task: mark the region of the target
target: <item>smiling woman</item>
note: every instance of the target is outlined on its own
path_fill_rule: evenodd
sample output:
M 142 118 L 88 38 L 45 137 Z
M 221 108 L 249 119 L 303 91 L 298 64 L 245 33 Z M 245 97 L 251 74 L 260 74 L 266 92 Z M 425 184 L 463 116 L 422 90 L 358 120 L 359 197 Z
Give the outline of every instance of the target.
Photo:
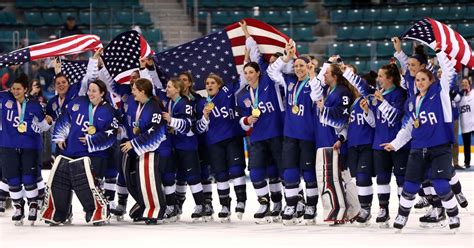
M 44 115 L 41 105 L 37 101 L 26 98 L 26 93 L 28 89 L 28 84 L 26 78 L 22 77 L 14 80 L 9 92 L 0 92 L 0 100 L 2 123 L 1 142 L 0 146 L 2 147 L 1 160 L 8 165 L 3 168 L 2 176 L 7 179 L 11 198 L 15 207 L 15 212 L 12 218 L 16 225 L 23 224 L 25 200 L 23 198 L 22 189 L 24 188 L 27 201 L 29 208 L 28 220 L 34 223 L 37 217 L 38 203 L 37 205 L 38 190 L 36 181 L 39 174 L 38 167 L 39 151 L 42 145 L 41 138 L 41 132 L 47 131 L 52 123 L 51 117 Z

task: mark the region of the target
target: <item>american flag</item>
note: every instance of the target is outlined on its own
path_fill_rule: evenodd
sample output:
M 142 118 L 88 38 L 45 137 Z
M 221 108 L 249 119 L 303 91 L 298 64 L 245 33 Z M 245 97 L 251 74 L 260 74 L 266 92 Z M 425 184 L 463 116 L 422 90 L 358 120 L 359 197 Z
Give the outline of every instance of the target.
M 402 35 L 402 38 L 417 40 L 425 44 L 435 50 L 438 42 L 441 46 L 441 50 L 445 52 L 449 57 L 456 60 L 459 68 L 459 63 L 465 65 L 474 70 L 474 53 L 466 40 L 458 33 L 448 26 L 440 22 L 430 18 L 424 18 L 416 23 Z
M 153 57 L 157 66 L 159 75 L 162 82 L 166 82 L 170 77 L 177 76 L 180 72 L 187 71 L 191 72 L 196 82 L 195 87 L 196 90 L 204 89 L 204 79 L 211 73 L 218 74 L 227 83 L 234 83 L 238 78 L 238 73 L 243 69 L 245 41 L 245 36 L 239 24 L 235 23 L 226 27 L 222 30 L 203 37 L 157 54 Z M 276 52 L 283 52 L 286 44 L 289 38 L 270 25 L 254 19 L 246 18 L 248 30 L 257 43 L 260 51 L 268 61 L 270 56 Z
M 142 57 L 147 57 L 154 54 L 146 40 L 136 31 L 127 31 L 116 36 L 103 51 L 102 59 L 109 73 L 116 82 L 121 84 L 130 82 L 130 74 L 134 71 L 139 69 L 139 59 Z
M 86 60 L 79 60 L 75 61 L 69 60 L 62 60 L 61 63 L 61 72 L 66 75 L 70 82 L 73 83 L 80 82 L 85 75 L 87 71 L 87 67 L 88 61 Z
M 7 54 L 0 56 L 0 68 L 18 64 L 22 64 L 27 62 L 49 57 L 53 57 L 80 53 L 91 50 L 95 50 L 101 48 L 102 44 L 99 37 L 95 35 L 74 35 L 34 45 L 13 51 Z

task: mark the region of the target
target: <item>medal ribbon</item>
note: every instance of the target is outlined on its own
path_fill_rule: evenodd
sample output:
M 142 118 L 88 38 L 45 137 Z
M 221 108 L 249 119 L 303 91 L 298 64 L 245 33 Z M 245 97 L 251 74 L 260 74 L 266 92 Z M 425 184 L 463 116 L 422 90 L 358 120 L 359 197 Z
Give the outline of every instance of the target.
M 382 95 L 386 95 L 390 93 L 396 89 L 396 85 L 393 85 L 393 86 L 383 92 Z
M 17 105 L 19 120 L 20 124 L 22 124 L 24 120 L 24 118 L 26 107 L 27 99 L 25 98 L 21 104 L 21 107 L 20 104 L 17 100 Z
M 139 104 L 136 112 L 135 121 L 133 126 L 135 127 L 139 127 L 140 119 L 139 119 L 143 110 L 144 110 L 145 105 L 149 102 L 150 98 L 149 97 L 141 107 L 140 109 L 140 104 Z
M 308 81 L 309 81 L 310 77 L 308 75 L 303 81 L 298 81 L 298 82 L 295 88 L 296 90 L 293 91 L 293 105 L 297 105 L 297 100 L 302 90 Z M 299 83 L 301 82 L 301 84 Z
M 177 104 L 182 98 L 181 96 L 178 96 L 177 100 L 173 103 L 173 100 L 170 101 L 172 102 L 170 102 L 168 107 L 168 111 L 171 117 L 173 116 L 173 112 L 175 107 Z
M 93 126 L 94 116 L 94 114 L 98 106 L 99 105 L 97 105 L 93 107 L 92 103 L 89 103 L 89 126 Z
M 252 105 L 253 107 L 251 108 L 255 109 L 258 108 L 259 95 L 258 90 L 259 90 L 259 86 L 258 85 L 255 91 L 255 94 L 252 88 L 251 86 L 250 89 L 250 96 L 252 101 Z
M 417 97 L 416 101 L 416 105 L 415 114 L 416 118 L 418 118 L 420 109 L 421 107 L 421 105 L 426 95 L 424 96 L 423 96 L 420 98 Z

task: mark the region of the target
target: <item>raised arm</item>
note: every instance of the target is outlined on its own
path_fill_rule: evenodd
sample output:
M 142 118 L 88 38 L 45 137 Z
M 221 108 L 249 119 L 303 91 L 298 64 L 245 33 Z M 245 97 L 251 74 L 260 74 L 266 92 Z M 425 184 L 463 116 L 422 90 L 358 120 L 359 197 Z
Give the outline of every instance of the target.
M 402 70 L 402 74 L 404 74 L 407 72 L 408 66 L 408 57 L 403 51 L 401 47 L 401 42 L 399 38 L 397 37 L 392 37 L 392 41 L 395 51 L 394 56 L 400 63 Z

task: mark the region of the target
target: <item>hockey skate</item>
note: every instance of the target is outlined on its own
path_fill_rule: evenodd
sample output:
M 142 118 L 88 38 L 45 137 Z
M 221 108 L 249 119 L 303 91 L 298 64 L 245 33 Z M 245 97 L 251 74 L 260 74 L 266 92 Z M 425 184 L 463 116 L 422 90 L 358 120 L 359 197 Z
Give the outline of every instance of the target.
M 428 227 L 428 221 L 427 221 L 428 219 L 431 215 L 434 210 L 434 207 L 430 207 L 426 213 L 422 216 L 419 219 L 420 223 L 420 227 L 421 227 L 425 228 Z
M 116 217 L 117 221 L 122 221 L 124 220 L 124 216 L 126 213 L 126 206 L 124 205 L 118 205 L 114 202 L 112 200 L 109 204 L 111 214 L 112 214 Z
M 283 224 L 287 226 L 295 225 L 299 223 L 300 223 L 299 217 L 298 219 L 297 217 L 296 206 L 291 206 L 287 205 L 286 207 L 285 205 L 284 213 L 283 211 L 282 218 Z
M 369 222 L 372 216 L 371 215 L 371 211 L 370 207 L 368 208 L 361 208 L 361 209 L 356 219 L 356 221 L 360 224 L 358 225 L 365 226 L 369 226 L 370 224 L 370 222 Z
M 23 220 L 25 216 L 24 215 L 24 201 L 19 202 L 21 203 L 14 203 L 14 205 L 15 211 L 13 216 L 12 217 L 12 221 L 14 221 L 15 226 L 19 226 L 23 225 Z
M 219 211 L 218 216 L 219 218 L 221 223 L 229 223 L 230 221 L 230 215 L 231 215 L 230 211 L 230 207 L 228 206 L 222 206 L 222 208 L 220 212 Z
M 266 224 L 271 223 L 270 203 L 267 197 L 259 197 L 258 202 L 259 200 L 260 205 L 259 209 L 257 211 L 254 215 L 255 223 L 258 224 Z
M 445 209 L 443 208 L 433 208 L 430 215 L 426 220 L 427 225 L 426 226 L 426 227 L 431 228 L 444 228 L 446 225 L 446 218 Z
M 449 228 L 455 232 L 453 233 L 457 233 L 459 230 L 460 224 L 460 220 L 458 216 L 453 216 L 455 217 L 449 217 Z
M 235 209 L 236 215 L 239 220 L 242 220 L 243 216 L 244 211 L 245 213 L 245 202 L 237 202 L 236 208 Z
M 303 218 L 305 222 L 305 225 L 315 225 L 316 223 L 316 215 L 317 217 L 316 210 L 316 206 L 306 206 L 305 209 L 304 217 Z
M 299 195 L 298 198 L 299 198 L 296 208 L 296 218 L 300 218 L 303 217 L 303 216 L 305 212 L 305 202 L 303 196 Z
M 6 208 L 6 201 L 0 201 L 0 216 L 3 216 L 5 214 Z
M 194 209 L 194 211 L 191 216 L 193 224 L 194 223 L 198 223 L 203 222 L 203 214 L 204 210 L 203 205 L 196 205 Z
M 393 226 L 397 229 L 396 232 L 396 233 L 400 233 L 401 231 L 405 226 L 407 222 L 408 218 L 408 217 L 398 214 L 394 222 Z
M 273 203 L 273 208 L 271 212 L 271 215 L 273 222 L 281 222 L 282 206 L 282 202 L 275 202 L 277 203 Z
M 30 221 L 30 225 L 32 225 L 32 227 L 37 219 L 37 216 L 38 206 L 36 202 L 32 202 L 34 203 L 30 203 L 29 206 L 28 221 Z
M 425 198 L 427 197 L 420 197 L 419 201 L 414 205 L 414 208 L 417 209 L 422 209 L 426 207 L 429 207 L 430 205 L 427 199 Z
M 455 195 L 456 198 L 459 204 L 462 208 L 466 208 L 468 206 L 468 202 L 466 198 L 465 197 L 462 192 L 460 193 Z
M 389 222 L 390 218 L 388 210 L 388 208 L 381 207 L 379 210 L 376 220 L 376 222 L 379 226 L 381 228 L 389 228 Z
M 177 221 L 177 217 L 178 213 L 176 207 L 173 205 L 168 205 L 166 208 L 165 213 L 163 218 L 166 223 L 172 223 Z
M 181 217 L 184 202 L 186 198 L 185 197 L 181 198 L 182 197 L 177 197 L 177 200 L 176 198 L 177 206 L 176 204 L 178 214 L 177 216 L 177 220 L 180 220 L 180 215 Z
M 208 200 L 207 200 L 204 205 L 204 207 L 203 218 L 205 222 L 213 221 L 213 217 L 214 211 L 212 204 L 212 201 Z

